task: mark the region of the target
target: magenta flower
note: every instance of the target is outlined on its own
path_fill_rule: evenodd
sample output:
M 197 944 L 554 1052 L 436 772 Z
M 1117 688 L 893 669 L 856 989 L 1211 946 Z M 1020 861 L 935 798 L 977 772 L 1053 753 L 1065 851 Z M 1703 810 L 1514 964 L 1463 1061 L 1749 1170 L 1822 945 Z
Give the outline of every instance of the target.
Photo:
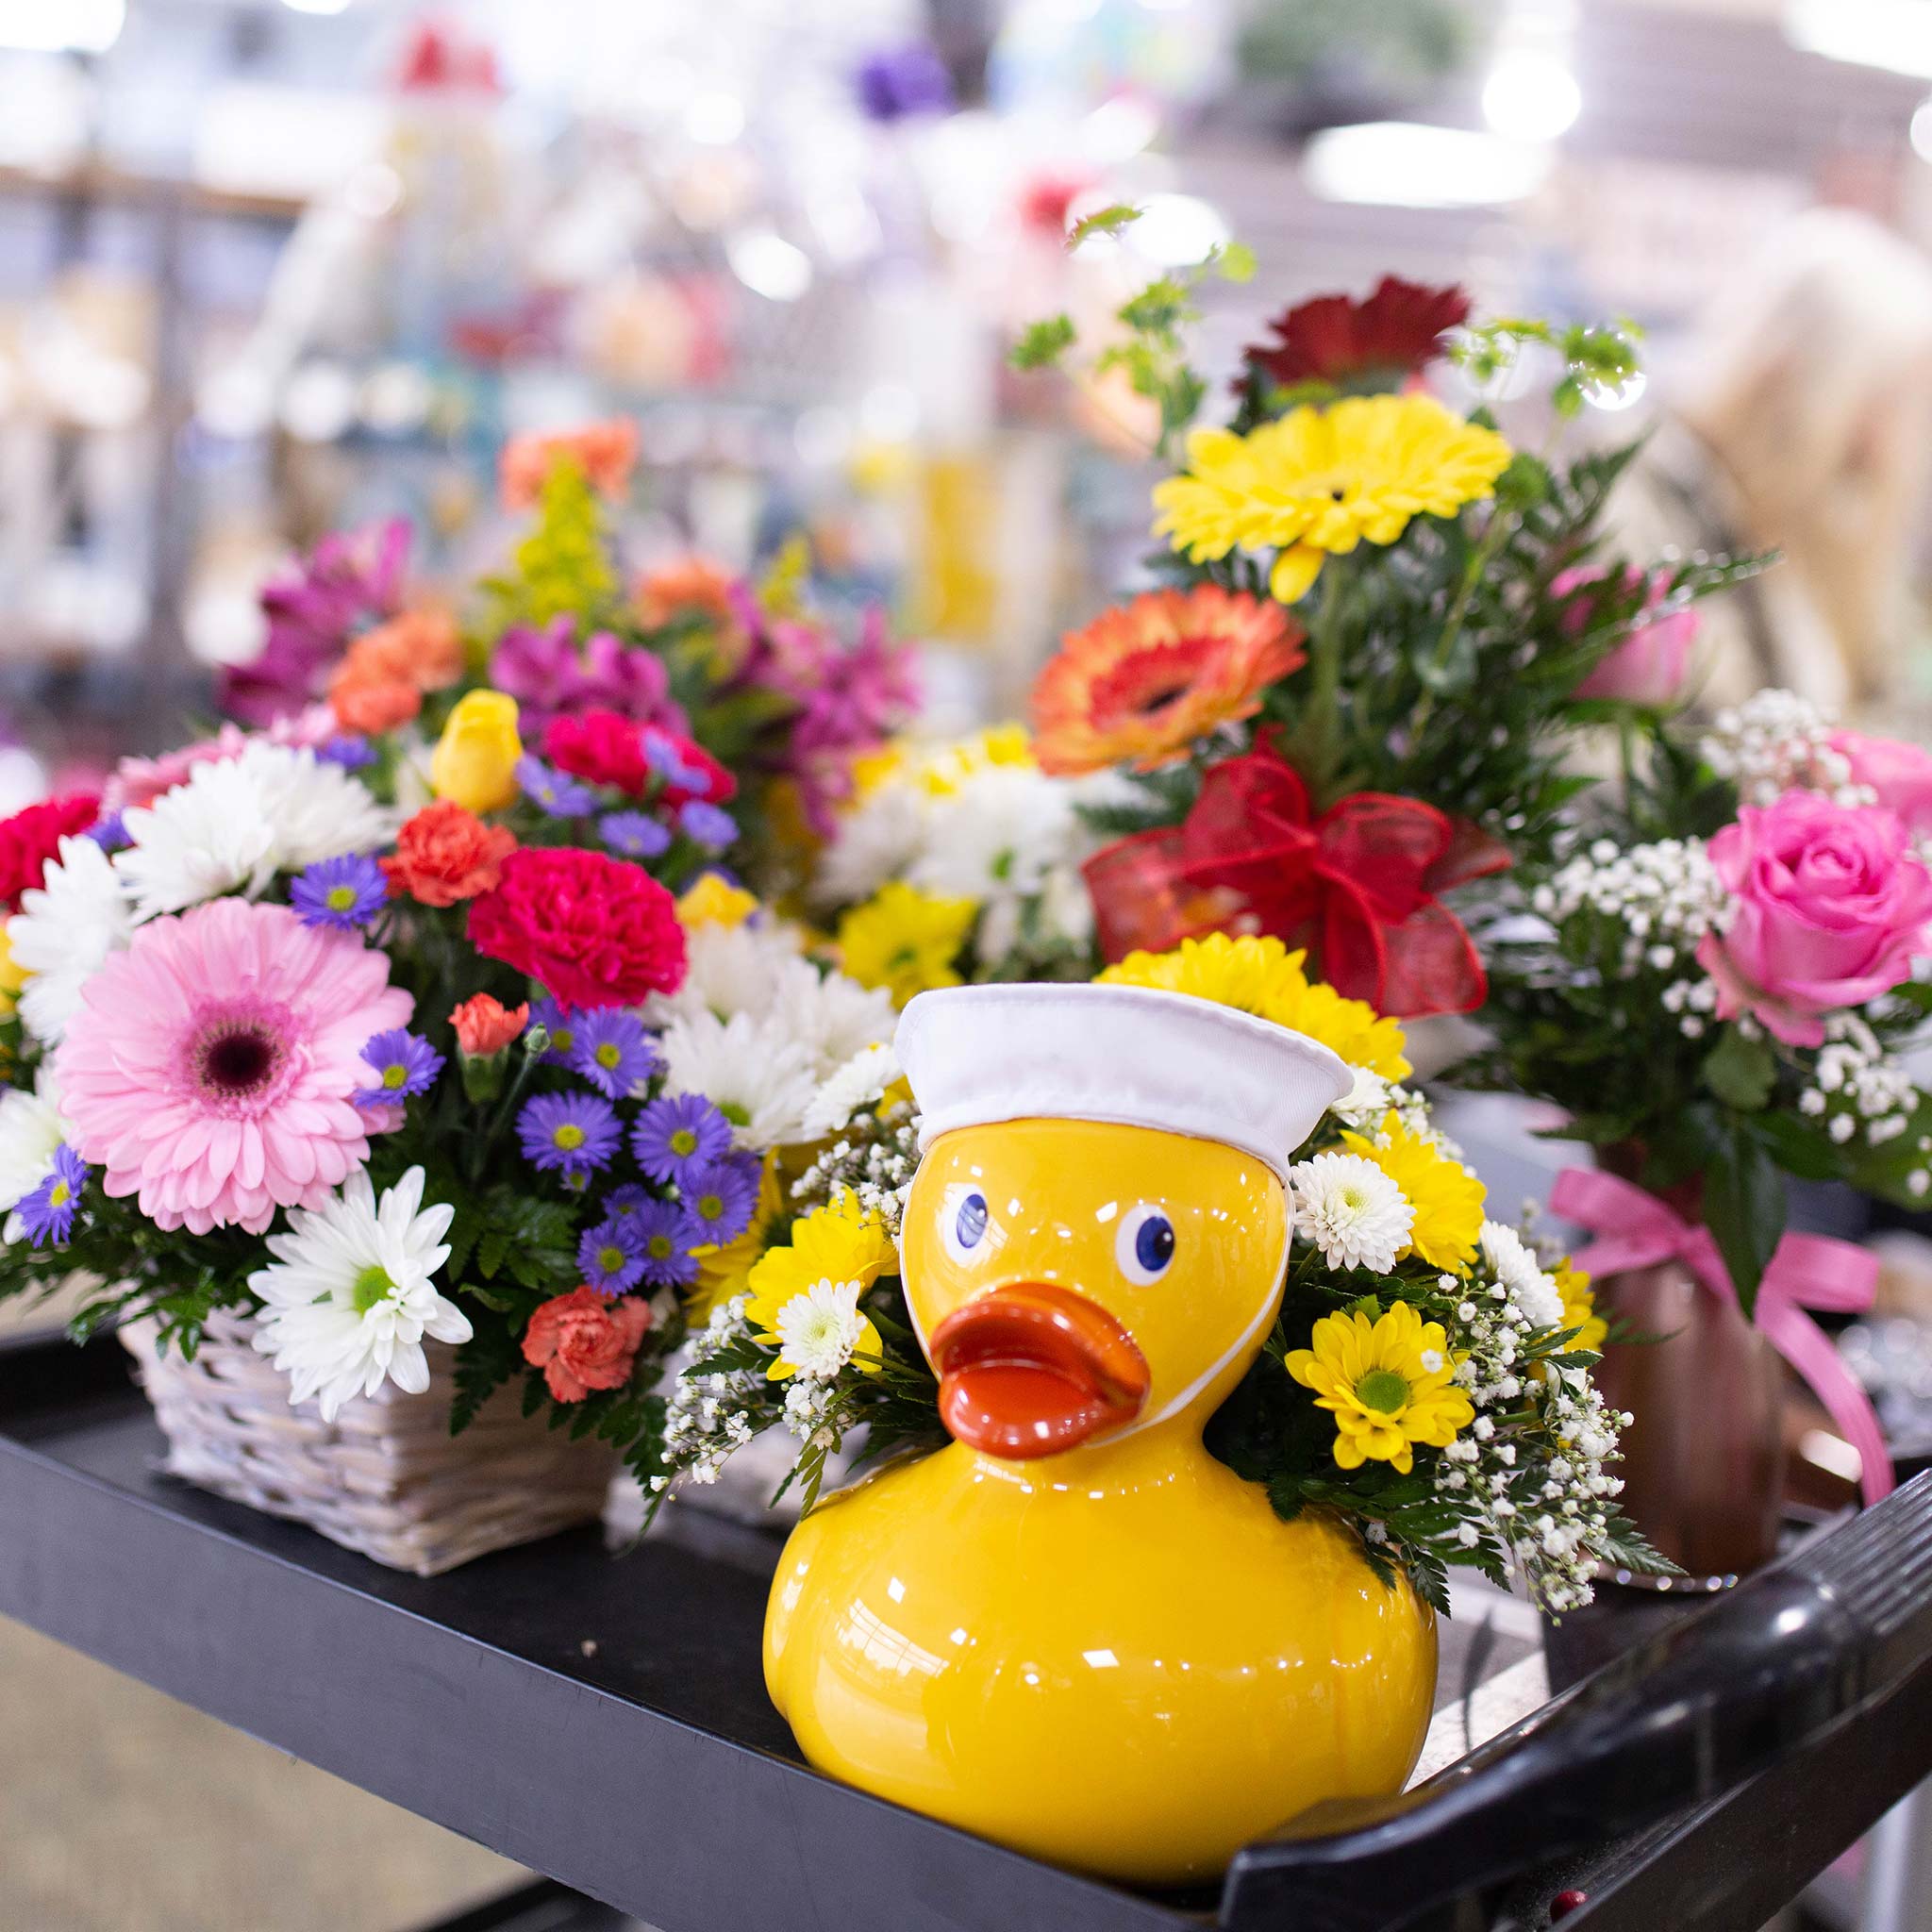
M 541 629 L 522 625 L 505 631 L 491 659 L 491 683 L 518 701 L 521 725 L 527 739 L 538 740 L 553 718 L 591 710 L 609 710 L 641 724 L 656 724 L 681 733 L 688 727 L 685 713 L 670 697 L 668 673 L 661 659 L 649 649 L 625 644 L 610 632 L 596 632 L 579 649 L 575 637 L 575 620 L 566 614 Z

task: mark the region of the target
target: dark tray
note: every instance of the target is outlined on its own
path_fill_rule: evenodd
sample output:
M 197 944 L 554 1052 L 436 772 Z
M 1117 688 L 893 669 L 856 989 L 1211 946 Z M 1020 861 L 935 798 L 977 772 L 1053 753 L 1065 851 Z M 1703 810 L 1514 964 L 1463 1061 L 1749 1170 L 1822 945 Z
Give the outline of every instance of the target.
M 670 1932 L 1124 1932 L 1200 1925 L 1317 1932 L 1542 1925 L 1557 1893 L 1583 1890 L 1565 1932 L 1756 1927 L 1932 1769 L 1932 1477 L 1921 1481 L 1469 1755 L 1413 1793 L 1381 1806 L 1325 1807 L 1245 1853 L 1218 1894 L 1154 1897 L 1069 1874 L 833 1783 L 806 1768 L 761 1689 L 758 1640 L 775 1539 L 683 1509 L 674 1531 L 614 1561 L 591 1531 L 483 1559 L 435 1581 L 397 1575 L 311 1535 L 156 1474 L 162 1442 L 116 1347 L 0 1346 L 0 1610 L 292 1754 Z M 1524 1650 L 1452 1627 L 1444 1676 L 1450 1696 Z

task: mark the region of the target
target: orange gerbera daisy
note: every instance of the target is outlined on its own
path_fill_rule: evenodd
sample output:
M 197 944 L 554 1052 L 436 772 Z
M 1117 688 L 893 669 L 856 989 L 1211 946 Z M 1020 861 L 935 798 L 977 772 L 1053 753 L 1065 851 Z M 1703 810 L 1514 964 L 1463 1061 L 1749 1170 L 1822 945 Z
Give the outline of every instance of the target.
M 1221 725 L 1254 715 L 1263 690 L 1303 663 L 1302 630 L 1279 605 L 1204 584 L 1189 591 L 1171 590 L 1144 593 L 1063 638 L 1061 651 L 1045 666 L 1033 687 L 1034 753 L 1042 771 L 1071 776 L 1125 761 L 1144 772 L 1183 756 L 1194 742 Z

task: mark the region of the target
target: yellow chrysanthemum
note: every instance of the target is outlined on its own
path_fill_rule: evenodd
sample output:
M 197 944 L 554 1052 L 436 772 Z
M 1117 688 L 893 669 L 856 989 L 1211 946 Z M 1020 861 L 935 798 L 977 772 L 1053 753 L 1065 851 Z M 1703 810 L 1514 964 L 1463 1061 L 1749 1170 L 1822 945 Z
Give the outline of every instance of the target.
M 840 1294 L 856 1303 L 881 1274 L 898 1269 L 898 1258 L 891 1238 L 877 1219 L 865 1215 L 850 1193 L 794 1224 L 788 1242 L 769 1250 L 749 1271 L 746 1315 L 761 1343 L 784 1349 L 796 1324 L 784 1317 L 787 1309 L 804 1301 L 809 1315 L 836 1307 Z M 881 1343 L 874 1324 L 856 1309 L 848 1312 L 855 1329 L 852 1357 L 863 1373 L 877 1373 Z M 782 1352 L 767 1372 L 768 1379 L 784 1380 L 798 1373 L 802 1365 Z
M 694 1327 L 702 1326 L 720 1305 L 747 1291 L 750 1272 L 767 1249 L 770 1230 L 782 1207 L 776 1171 L 777 1158 L 775 1151 L 765 1158 L 752 1216 L 744 1230 L 732 1242 L 691 1250 L 699 1274 L 686 1295 L 689 1319 Z
M 1282 1025 L 1314 1038 L 1349 1064 L 1390 1080 L 1402 1080 L 1413 1070 L 1406 1056 L 1406 1037 L 1400 1022 L 1380 1015 L 1366 1002 L 1346 997 L 1324 982 L 1307 982 L 1299 993 L 1288 991 L 1267 1016 Z
M 1009 723 L 990 726 L 967 737 L 935 748 L 923 762 L 918 777 L 922 787 L 931 796 L 946 796 L 956 792 L 963 782 L 986 771 L 1001 767 L 1030 769 L 1035 762 L 1029 734 L 1024 724 Z
M 1374 1162 L 1399 1187 L 1414 1210 L 1409 1247 L 1402 1252 L 1416 1255 L 1433 1268 L 1459 1271 L 1474 1258 L 1480 1236 L 1486 1194 L 1484 1184 L 1468 1169 L 1425 1137 L 1410 1133 L 1392 1110 L 1384 1117 L 1377 1138 L 1348 1131 L 1341 1137 L 1349 1151 Z
M 1401 1079 L 1412 1070 L 1405 1056 L 1405 1038 L 1399 1023 L 1377 1015 L 1367 1004 L 1342 996 L 1325 984 L 1309 982 L 1303 970 L 1305 951 L 1288 949 L 1278 938 L 1213 934 L 1158 955 L 1138 950 L 1096 976 L 1099 983 L 1143 986 L 1191 994 L 1263 1017 L 1329 1046 L 1347 1063 L 1390 1079 Z
M 1354 1469 L 1370 1459 L 1389 1462 L 1401 1474 L 1411 1472 L 1415 1443 L 1445 1448 L 1474 1417 L 1471 1398 L 1452 1381 L 1455 1366 L 1441 1324 L 1424 1324 L 1412 1305 L 1398 1301 L 1373 1323 L 1361 1312 L 1340 1312 L 1314 1324 L 1309 1348 L 1290 1352 L 1285 1364 L 1293 1379 L 1315 1391 L 1318 1406 L 1336 1415 L 1335 1462 L 1343 1469 Z
M 711 923 L 731 928 L 742 924 L 759 907 L 756 895 L 734 885 L 715 871 L 708 871 L 676 900 L 675 910 L 680 923 L 689 930 Z
M 921 991 L 961 984 L 956 962 L 970 936 L 979 909 L 976 900 L 929 894 L 898 880 L 886 884 L 874 898 L 841 915 L 836 939 L 842 971 L 865 987 L 889 989 L 896 1005 L 903 1006 Z
M 1567 1256 L 1552 1274 L 1562 1300 L 1564 1326 L 1578 1330 L 1568 1348 L 1593 1352 L 1602 1351 L 1607 1335 L 1608 1321 L 1597 1312 L 1591 1289 L 1591 1275 L 1575 1268 Z
M 0 1018 L 9 1017 L 15 1009 L 17 994 L 25 986 L 29 975 L 14 960 L 4 922 L 0 922 Z
M 1510 447 L 1496 432 L 1468 422 L 1425 394 L 1379 394 L 1343 398 L 1326 407 L 1303 406 L 1241 436 L 1220 428 L 1196 430 L 1188 440 L 1188 471 L 1155 487 L 1156 530 L 1196 563 L 1224 558 L 1236 549 L 1277 551 L 1270 591 L 1282 603 L 1293 603 L 1310 588 L 1326 555 L 1352 552 L 1360 541 L 1393 544 L 1418 512 L 1449 517 L 1469 502 L 1487 498 L 1511 457 Z

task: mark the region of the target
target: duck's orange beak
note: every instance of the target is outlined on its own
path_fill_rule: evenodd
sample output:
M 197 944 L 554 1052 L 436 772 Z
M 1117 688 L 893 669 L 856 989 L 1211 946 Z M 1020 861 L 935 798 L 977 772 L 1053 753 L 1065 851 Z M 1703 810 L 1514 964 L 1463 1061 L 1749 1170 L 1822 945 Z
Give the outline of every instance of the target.
M 1054 1284 L 1024 1282 L 1006 1285 L 961 1306 L 939 1324 L 931 1335 L 931 1356 L 940 1377 L 941 1417 L 953 1437 L 973 1449 L 1006 1459 L 1030 1459 L 1064 1451 L 1134 1419 L 1146 1400 L 1151 1376 L 1145 1359 L 1128 1333 L 1109 1313 L 1084 1296 Z

